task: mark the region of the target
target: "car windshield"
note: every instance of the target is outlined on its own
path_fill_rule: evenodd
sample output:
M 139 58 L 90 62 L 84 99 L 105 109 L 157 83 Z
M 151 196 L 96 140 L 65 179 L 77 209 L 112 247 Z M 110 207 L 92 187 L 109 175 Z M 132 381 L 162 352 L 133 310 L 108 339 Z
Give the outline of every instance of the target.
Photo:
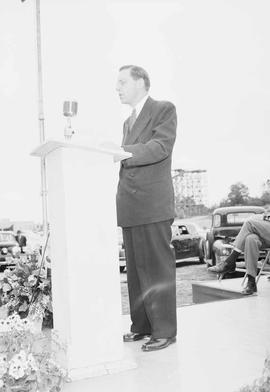
M 0 233 L 0 242 L 14 242 L 15 240 L 14 235 L 10 233 Z
M 248 217 L 255 214 L 254 212 L 237 212 L 235 213 L 231 213 L 227 214 L 227 223 L 230 224 L 243 224 Z

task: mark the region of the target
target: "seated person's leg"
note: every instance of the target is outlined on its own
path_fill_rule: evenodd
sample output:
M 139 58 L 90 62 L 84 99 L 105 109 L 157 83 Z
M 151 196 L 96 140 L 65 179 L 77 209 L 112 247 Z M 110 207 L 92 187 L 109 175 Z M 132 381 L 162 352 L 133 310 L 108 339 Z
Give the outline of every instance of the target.
M 247 236 L 245 243 L 245 247 L 244 254 L 247 273 L 248 280 L 247 285 L 241 293 L 245 295 L 250 295 L 257 292 L 256 280 L 257 270 L 257 264 L 259 257 L 260 250 L 262 243 L 258 235 L 254 234 L 251 234 Z

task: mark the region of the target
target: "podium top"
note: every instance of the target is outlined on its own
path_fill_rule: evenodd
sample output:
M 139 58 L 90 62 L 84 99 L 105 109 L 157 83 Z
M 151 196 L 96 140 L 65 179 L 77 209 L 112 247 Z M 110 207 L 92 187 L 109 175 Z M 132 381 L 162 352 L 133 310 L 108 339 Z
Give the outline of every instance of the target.
M 132 156 L 132 154 L 123 150 L 121 147 L 117 148 L 107 148 L 99 146 L 92 146 L 83 141 L 79 141 L 57 140 L 48 139 L 43 143 L 34 149 L 30 154 L 30 155 L 38 157 L 45 158 L 48 154 L 57 149 L 62 148 L 71 148 L 85 150 L 94 152 L 98 152 L 110 155 L 113 157 L 115 162 L 123 160 L 128 158 Z

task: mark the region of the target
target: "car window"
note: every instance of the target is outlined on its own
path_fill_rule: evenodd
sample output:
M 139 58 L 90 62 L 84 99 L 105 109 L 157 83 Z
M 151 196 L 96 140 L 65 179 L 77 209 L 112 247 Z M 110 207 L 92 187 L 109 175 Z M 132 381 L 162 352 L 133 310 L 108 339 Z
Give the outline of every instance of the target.
M 213 226 L 216 227 L 220 227 L 221 225 L 221 216 L 218 214 L 217 214 L 213 216 Z
M 178 226 L 179 232 L 179 234 L 189 234 L 189 232 L 186 226 L 184 225 L 180 225 Z
M 243 224 L 248 217 L 255 214 L 255 212 L 235 212 L 237 213 L 233 213 L 227 214 L 227 223 L 230 224 Z

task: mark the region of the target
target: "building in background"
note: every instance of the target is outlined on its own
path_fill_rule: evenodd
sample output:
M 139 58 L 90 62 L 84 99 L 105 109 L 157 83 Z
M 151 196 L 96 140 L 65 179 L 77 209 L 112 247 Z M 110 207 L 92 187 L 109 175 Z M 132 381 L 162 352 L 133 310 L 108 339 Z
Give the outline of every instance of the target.
M 175 193 L 176 207 L 176 212 L 177 216 L 182 218 L 184 217 L 204 214 L 206 210 L 207 200 L 207 170 L 192 170 L 174 169 L 172 172 L 173 181 Z

